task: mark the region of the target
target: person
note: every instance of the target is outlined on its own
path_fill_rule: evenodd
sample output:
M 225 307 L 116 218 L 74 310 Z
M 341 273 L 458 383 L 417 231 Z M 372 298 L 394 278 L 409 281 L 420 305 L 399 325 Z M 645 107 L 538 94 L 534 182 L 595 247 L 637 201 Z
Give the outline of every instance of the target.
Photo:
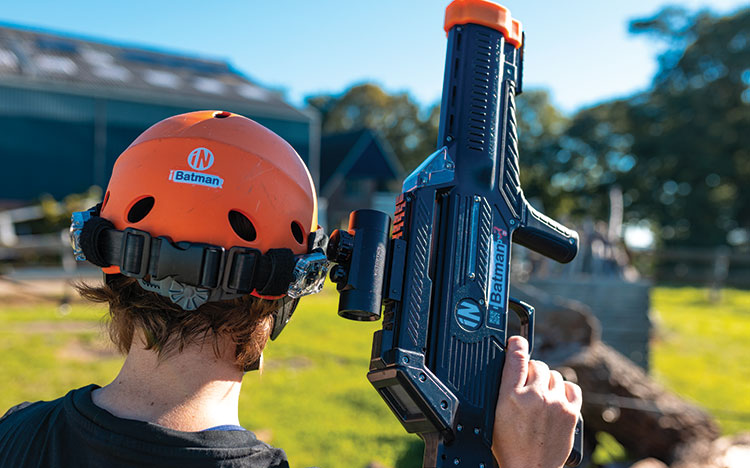
M 0 420 L 0 466 L 27 467 L 130 466 L 231 467 L 288 467 L 285 452 L 260 441 L 238 420 L 238 402 L 243 374 L 261 366 L 263 348 L 282 331 L 295 309 L 299 296 L 319 290 L 325 275 L 311 267 L 302 277 L 294 275 L 295 259 L 304 257 L 306 265 L 316 265 L 326 240 L 317 226 L 315 189 L 307 168 L 289 144 L 269 130 L 247 118 L 227 112 L 201 111 L 170 117 L 145 130 L 118 158 L 102 203 L 90 211 L 74 214 L 72 232 L 76 255 L 102 267 L 106 278 L 101 286 L 78 285 L 83 297 L 109 305 L 108 331 L 113 342 L 126 357 L 119 374 L 109 385 L 81 387 L 54 401 L 25 403 L 10 409 Z M 581 406 L 581 390 L 539 361 L 529 361 L 528 344 L 521 336 L 509 338 L 495 418 L 493 452 L 500 467 L 561 467 L 571 450 L 575 422 Z

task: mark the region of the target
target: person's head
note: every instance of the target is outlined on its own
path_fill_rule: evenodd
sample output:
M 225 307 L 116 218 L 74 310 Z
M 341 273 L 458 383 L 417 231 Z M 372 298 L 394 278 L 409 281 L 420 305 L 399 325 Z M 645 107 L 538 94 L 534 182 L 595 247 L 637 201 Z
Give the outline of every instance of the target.
M 103 202 L 92 210 L 74 214 L 71 230 L 78 259 L 85 258 L 104 269 L 106 280 L 104 286 L 79 288 L 85 298 L 110 304 L 110 335 L 120 351 L 127 352 L 139 331 L 145 339 L 147 348 L 166 356 L 194 343 L 212 345 L 218 353 L 218 337 L 230 337 L 237 346 L 235 358 L 239 367 L 248 368 L 257 361 L 269 336 L 276 337 L 294 309 L 300 288 L 310 293 L 310 279 L 320 278 L 321 271 L 308 270 L 308 281 L 299 273 L 298 258 L 320 247 L 315 189 L 307 168 L 292 147 L 279 136 L 248 118 L 227 112 L 202 111 L 173 116 L 152 126 L 137 138 L 117 159 Z M 318 251 L 315 255 L 323 271 L 325 262 Z M 296 280 L 296 293 L 288 292 Z

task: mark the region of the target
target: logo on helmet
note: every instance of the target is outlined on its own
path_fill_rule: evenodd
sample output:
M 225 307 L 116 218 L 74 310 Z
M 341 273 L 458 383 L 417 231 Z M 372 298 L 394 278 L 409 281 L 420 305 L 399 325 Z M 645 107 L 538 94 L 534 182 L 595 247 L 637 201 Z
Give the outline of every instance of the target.
M 214 161 L 214 157 L 212 152 L 208 149 L 204 147 L 198 147 L 191 151 L 188 157 L 188 163 L 191 168 L 198 171 L 202 171 L 208 169 L 213 165 Z
M 215 175 L 178 169 L 174 169 L 170 171 L 169 180 L 175 182 L 222 189 L 224 180 L 220 177 Z M 204 147 L 198 147 L 190 152 L 187 159 L 189 166 L 196 171 L 204 171 L 212 166 L 214 162 L 214 157 L 212 152 L 208 149 Z

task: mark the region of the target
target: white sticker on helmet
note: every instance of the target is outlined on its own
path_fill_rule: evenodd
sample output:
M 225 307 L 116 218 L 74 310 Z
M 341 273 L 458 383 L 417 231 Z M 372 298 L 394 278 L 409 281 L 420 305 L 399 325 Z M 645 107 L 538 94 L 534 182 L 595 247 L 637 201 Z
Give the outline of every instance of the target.
M 204 174 L 191 171 L 177 170 L 170 170 L 169 181 L 199 185 L 216 188 L 223 188 L 223 179 L 217 176 L 208 174 Z
M 223 188 L 223 178 L 214 175 L 184 170 L 174 169 L 170 171 L 169 180 L 174 182 L 191 184 L 217 188 Z M 199 147 L 192 150 L 189 154 L 187 160 L 189 166 L 196 171 L 203 171 L 211 167 L 214 162 L 214 154 L 207 148 L 203 147 Z

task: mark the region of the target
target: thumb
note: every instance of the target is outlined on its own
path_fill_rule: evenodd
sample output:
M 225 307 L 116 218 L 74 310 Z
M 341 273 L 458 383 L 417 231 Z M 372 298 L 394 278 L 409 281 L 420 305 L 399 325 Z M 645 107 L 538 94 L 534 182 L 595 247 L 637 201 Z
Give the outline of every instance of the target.
M 526 339 L 520 336 L 513 336 L 508 339 L 508 343 L 506 349 L 506 354 L 501 383 L 501 392 L 503 388 L 510 389 L 516 389 L 525 386 L 528 374 L 529 355 L 528 352 L 528 343 Z

